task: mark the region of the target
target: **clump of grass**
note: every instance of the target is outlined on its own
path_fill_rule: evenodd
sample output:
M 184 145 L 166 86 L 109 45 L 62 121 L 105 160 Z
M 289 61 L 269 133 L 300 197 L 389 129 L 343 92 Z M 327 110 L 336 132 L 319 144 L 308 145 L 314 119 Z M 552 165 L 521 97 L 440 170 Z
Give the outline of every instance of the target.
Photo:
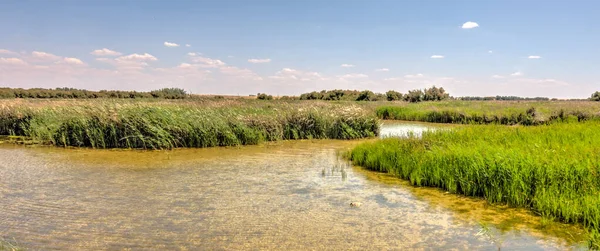
M 0 251 L 20 251 L 25 249 L 21 247 L 20 247 L 16 240 L 15 239 L 9 240 L 0 237 Z
M 531 127 L 508 127 L 496 125 L 476 125 L 458 128 L 451 131 L 444 130 L 424 132 L 421 138 L 414 137 L 404 138 L 391 138 L 360 144 L 348 154 L 354 164 L 363 166 L 369 169 L 391 173 L 401 178 L 409 180 L 413 185 L 438 187 L 454 193 L 482 197 L 492 203 L 504 203 L 513 206 L 529 208 L 541 215 L 545 215 L 567 223 L 581 223 L 585 226 L 596 231 L 600 228 L 600 147 L 600 123 L 591 121 L 582 123 L 559 123 L 550 125 Z
M 412 104 L 399 104 L 392 106 L 384 106 L 376 108 L 376 112 L 379 118 L 386 119 L 416 121 L 439 123 L 470 124 L 537 125 L 546 124 L 557 121 L 563 122 L 568 121 L 576 121 L 580 122 L 600 117 L 600 105 L 595 102 L 587 102 L 583 101 L 579 102 L 512 102 L 504 101 L 500 102 L 482 101 L 450 101 L 446 102 L 435 102 Z
M 47 102 L 43 107 L 34 102 L 20 102 L 26 105 L 0 106 L 0 134 L 26 136 L 36 141 L 61 146 L 68 146 L 102 148 L 123 148 L 168 149 L 179 147 L 202 147 L 252 145 L 265 141 L 296 139 L 354 139 L 377 136 L 379 132 L 379 125 L 376 117 L 359 108 L 353 109 L 335 104 L 325 105 L 318 103 L 271 102 L 267 105 L 246 101 L 240 104 L 231 103 L 231 101 L 197 102 L 132 102 L 110 101 L 82 101 L 66 103 L 56 102 Z M 228 106 L 219 104 L 227 102 Z

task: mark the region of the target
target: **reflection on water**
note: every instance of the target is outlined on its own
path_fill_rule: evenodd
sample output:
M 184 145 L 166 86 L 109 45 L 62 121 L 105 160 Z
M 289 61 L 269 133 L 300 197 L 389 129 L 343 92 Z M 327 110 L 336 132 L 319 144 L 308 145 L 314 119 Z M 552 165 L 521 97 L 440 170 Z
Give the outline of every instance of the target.
M 0 145 L 0 237 L 14 238 L 25 247 L 47 250 L 58 249 L 189 249 L 276 249 L 301 250 L 309 248 L 338 250 L 359 249 L 457 249 L 498 249 L 487 236 L 477 236 L 480 221 L 490 224 L 493 238 L 502 240 L 502 249 L 552 250 L 579 249 L 584 234 L 577 226 L 557 224 L 540 227 L 540 219 L 525 211 L 489 205 L 481 200 L 457 196 L 429 188 L 415 188 L 387 174 L 371 172 L 351 165 L 338 157 L 339 151 L 347 149 L 361 141 L 314 141 L 279 142 L 239 148 L 182 149 L 170 151 L 141 151 L 70 149 Z M 350 202 L 359 202 L 361 207 L 351 207 Z
M 433 130 L 448 129 L 452 127 L 456 127 L 458 125 L 437 124 L 418 122 L 391 121 L 390 121 L 384 121 L 382 125 L 384 129 L 380 132 L 380 137 L 384 138 L 389 137 L 406 137 L 410 135 L 420 136 L 425 131 Z

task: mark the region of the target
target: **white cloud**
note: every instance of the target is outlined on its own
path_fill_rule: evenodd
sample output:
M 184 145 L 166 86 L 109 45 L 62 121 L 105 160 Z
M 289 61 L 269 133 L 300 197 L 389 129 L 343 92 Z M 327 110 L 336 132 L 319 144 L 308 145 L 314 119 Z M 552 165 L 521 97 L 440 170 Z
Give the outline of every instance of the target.
M 101 49 L 98 49 L 91 52 L 90 54 L 97 56 L 118 56 L 122 55 L 122 53 L 105 48 Z
M 405 75 L 404 78 L 420 78 L 424 77 L 424 75 L 420 73 L 412 75 L 408 74 L 410 75 Z
M 83 61 L 79 60 L 81 59 L 74 58 L 70 58 L 66 57 L 63 61 L 68 64 L 79 65 L 84 65 Z
M 509 75 L 512 76 L 521 76 L 524 74 L 522 72 L 518 71 L 516 72 L 515 72 Z
M 216 68 L 227 65 L 222 61 L 217 59 L 214 59 L 202 57 L 196 56 L 198 57 L 193 57 L 192 56 L 191 61 L 197 63 L 201 63 L 203 67 L 214 68 Z
M 504 76 L 498 75 L 494 75 L 490 77 L 496 79 L 500 79 L 504 78 Z
M 134 54 L 136 53 L 125 56 L 122 56 L 115 59 L 118 61 L 157 61 L 157 58 L 152 55 L 147 53 L 141 54 Z
M 270 79 L 280 80 L 301 81 L 309 81 L 324 80 L 324 78 L 320 74 L 316 72 L 304 71 L 288 68 L 283 68 L 282 70 L 277 72 L 274 76 L 269 76 Z
M 528 55 L 528 59 L 541 59 L 541 56 L 533 55 L 529 56 Z
M 196 56 L 197 54 L 193 52 L 190 52 L 186 54 L 189 56 Z
M 187 47 L 191 47 L 191 45 L 189 44 L 184 45 Z
M 348 68 L 355 67 L 355 65 L 349 64 L 343 64 L 339 67 Z
M 5 65 L 27 65 L 27 63 L 21 59 L 17 58 L 0 58 L 0 64 Z
M 442 55 L 432 55 L 431 58 L 434 59 L 442 59 L 445 57 Z
M 248 59 L 248 62 L 253 63 L 267 63 L 271 62 L 271 59 Z
M 234 58 L 234 56 L 230 56 L 232 55 L 228 56 L 228 58 Z
M 17 55 L 17 53 L 15 52 L 13 52 L 9 50 L 4 49 L 0 49 L 0 54 L 9 55 Z
M 494 52 L 491 50 L 489 50 L 488 53 L 491 54 Z
M 341 79 L 349 79 L 364 78 L 368 78 L 368 75 L 364 74 L 355 73 L 351 74 L 346 74 L 341 76 L 337 76 Z
M 49 53 L 43 52 L 34 51 L 30 54 L 37 60 L 48 61 L 57 61 L 61 59 L 61 57 Z
M 469 22 L 465 22 L 462 26 L 463 29 L 470 29 L 475 28 L 480 26 L 475 22 L 467 21 Z
M 179 45 L 175 43 L 168 42 L 164 42 L 164 46 L 169 47 L 179 47 Z
M 252 71 L 248 69 L 244 69 L 232 66 L 223 66 L 219 68 L 220 72 L 223 74 L 240 78 L 255 80 L 262 80 L 262 78 Z
M 387 68 L 379 68 L 381 69 L 377 69 L 374 71 L 379 72 L 387 72 L 390 70 Z

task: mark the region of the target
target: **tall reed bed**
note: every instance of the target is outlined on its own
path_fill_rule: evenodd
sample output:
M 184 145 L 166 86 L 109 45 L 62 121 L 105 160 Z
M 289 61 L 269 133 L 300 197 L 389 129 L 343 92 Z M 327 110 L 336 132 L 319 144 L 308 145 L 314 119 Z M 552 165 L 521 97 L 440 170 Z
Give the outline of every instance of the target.
M 600 103 L 596 102 L 576 101 L 549 101 L 537 102 L 515 101 L 446 101 L 442 102 L 430 102 L 413 104 L 400 103 L 392 106 L 381 106 L 376 109 L 377 116 L 382 119 L 418 121 L 438 123 L 473 124 L 494 124 L 513 125 L 517 124 L 532 125 L 547 124 L 556 121 L 583 121 L 600 117 Z
M 373 170 L 391 173 L 403 179 L 409 180 L 414 186 L 425 186 L 438 187 L 453 193 L 482 197 L 493 203 L 505 203 L 513 206 L 529 208 L 543 216 L 554 217 L 568 223 L 581 223 L 590 229 L 592 240 L 589 247 L 599 244 L 600 215 L 600 124 L 596 122 L 585 122 L 581 123 L 560 123 L 531 127 L 509 127 L 497 125 L 476 125 L 457 128 L 450 131 L 431 131 L 423 133 L 422 137 L 390 138 L 359 145 L 350 152 L 348 157 L 356 164 Z
M 333 104 L 300 102 L 221 101 L 215 102 L 164 101 L 160 102 L 120 101 L 95 101 L 10 101 L 0 105 L 0 134 L 31 137 L 34 141 L 61 146 L 72 146 L 102 148 L 124 148 L 167 149 L 179 147 L 201 147 L 251 145 L 266 141 L 293 139 L 353 139 L 377 136 L 379 132 L 379 125 L 376 117 L 357 106 L 345 106 Z

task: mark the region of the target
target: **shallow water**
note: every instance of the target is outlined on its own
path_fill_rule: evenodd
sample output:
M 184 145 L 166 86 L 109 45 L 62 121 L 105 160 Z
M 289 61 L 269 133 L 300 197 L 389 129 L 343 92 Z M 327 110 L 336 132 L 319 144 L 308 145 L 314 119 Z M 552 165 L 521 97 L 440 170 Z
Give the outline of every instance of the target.
M 34 250 L 160 249 L 177 250 L 225 250 L 254 249 L 295 250 L 316 249 L 347 250 L 351 249 L 440 250 L 497 250 L 499 246 L 506 250 L 552 250 L 581 249 L 584 236 L 580 227 L 555 223 L 542 226 L 539 218 L 524 210 L 489 205 L 482 200 L 457 196 L 433 188 L 415 188 L 396 178 L 351 166 L 337 154 L 361 141 L 314 140 L 269 143 L 258 146 L 160 151 L 146 151 L 67 149 L 51 147 L 28 147 L 5 144 L 0 147 L 0 237 L 17 240 L 21 246 Z M 387 136 L 388 129 L 401 130 L 402 124 L 387 124 L 383 126 L 383 134 Z M 481 229 L 480 222 L 490 226 L 490 234 L 478 235 Z M 427 124 L 404 123 L 405 128 L 428 128 Z M 361 203 L 361 207 L 350 207 L 351 202 Z

